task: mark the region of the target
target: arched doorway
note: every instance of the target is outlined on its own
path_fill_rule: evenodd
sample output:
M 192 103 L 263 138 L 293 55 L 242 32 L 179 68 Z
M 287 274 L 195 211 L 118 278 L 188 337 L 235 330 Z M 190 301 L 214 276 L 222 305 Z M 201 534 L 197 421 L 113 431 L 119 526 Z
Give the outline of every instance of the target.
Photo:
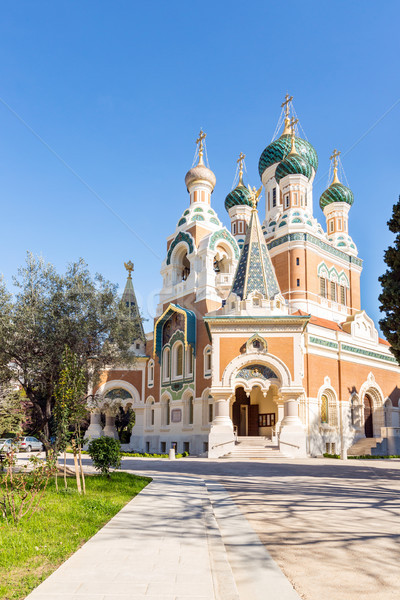
M 364 399 L 364 422 L 365 438 L 373 438 L 373 405 L 371 397 L 367 394 L 365 394 Z
M 253 386 L 248 396 L 244 388 L 240 387 L 236 388 L 235 395 L 235 400 L 232 405 L 232 421 L 238 436 L 264 436 L 271 437 L 273 429 L 277 420 L 277 408 L 273 398 L 275 390 L 275 386 L 266 394 L 262 392 L 260 387 Z

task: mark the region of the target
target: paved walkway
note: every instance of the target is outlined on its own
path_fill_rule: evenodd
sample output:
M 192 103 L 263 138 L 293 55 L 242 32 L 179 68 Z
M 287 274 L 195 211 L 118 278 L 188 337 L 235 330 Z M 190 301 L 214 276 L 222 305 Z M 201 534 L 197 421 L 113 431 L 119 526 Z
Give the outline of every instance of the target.
M 223 486 L 217 482 L 180 475 L 159 475 L 101 530 L 34 591 L 28 596 L 29 600 L 133 600 L 141 598 L 163 600 L 298 600 L 299 597 L 270 556 L 248 522 L 232 501 Z

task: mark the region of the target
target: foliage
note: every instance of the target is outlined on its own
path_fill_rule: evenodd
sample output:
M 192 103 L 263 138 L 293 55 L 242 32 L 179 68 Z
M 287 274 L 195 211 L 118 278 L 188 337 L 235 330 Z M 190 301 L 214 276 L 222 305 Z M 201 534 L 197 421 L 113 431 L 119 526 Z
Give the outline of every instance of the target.
M 400 196 L 398 201 L 393 207 L 393 212 L 392 217 L 388 222 L 389 230 L 396 235 L 393 245 L 388 247 L 384 255 L 384 260 L 388 267 L 385 273 L 379 277 L 382 287 L 382 292 L 379 297 L 381 303 L 380 310 L 386 313 L 386 317 L 380 320 L 379 324 L 384 334 L 391 345 L 391 350 L 399 363 L 400 361 Z
M 14 283 L 17 292 L 13 297 L 7 290 L 4 282 L 0 282 L 0 384 L 15 382 L 21 386 L 32 405 L 32 430 L 39 432 L 46 449 L 50 448 L 50 426 L 55 387 L 60 375 L 62 355 L 66 344 L 78 358 L 80 365 L 84 368 L 87 381 L 92 384 L 97 381 L 102 369 L 120 364 L 131 365 L 135 359 L 129 349 L 133 340 L 138 337 L 138 322 L 130 318 L 129 309 L 119 299 L 116 286 L 107 281 L 100 275 L 92 277 L 83 259 L 69 265 L 65 274 L 59 274 L 52 265 L 28 253 L 26 263 L 19 271 Z
M 400 455 L 351 455 L 346 458 L 350 459 L 385 459 L 400 458 Z M 334 454 L 324 453 L 323 455 L 324 457 L 329 458 L 339 459 L 342 457 L 338 454 Z
M 103 526 L 129 501 L 147 485 L 151 480 L 145 477 L 138 477 L 127 473 L 116 472 L 111 480 L 99 475 L 87 477 L 87 496 L 78 495 L 74 478 L 69 478 L 67 491 L 56 492 L 54 482 L 50 480 L 38 512 L 33 515 L 30 520 L 24 519 L 16 526 L 1 527 L 2 518 L 0 514 L 0 599 L 19 600 L 25 597 L 65 561 L 74 552 Z
M 54 456 L 48 456 L 46 460 L 42 460 L 37 457 L 32 456 L 26 464 L 22 467 L 16 465 L 16 447 L 14 446 L 10 452 L 6 454 L 4 460 L 5 468 L 5 472 L 0 478 L 1 491 L 0 496 L 0 505 L 3 519 L 8 523 L 18 524 L 21 519 L 25 517 L 30 518 L 38 509 L 44 494 L 50 478 L 54 473 L 56 469 L 56 462 Z
M 29 416 L 28 418 L 29 405 L 24 394 L 19 390 L 12 389 L 9 385 L 4 385 L 0 387 L 0 438 L 6 433 L 20 433 L 23 424 L 27 425 Z
M 101 472 L 101 474 L 109 476 L 110 468 L 119 468 L 121 463 L 121 446 L 119 440 L 106 436 L 105 436 L 92 440 L 89 444 L 88 451 L 93 463 L 94 467 Z
M 119 435 L 119 438 L 122 439 L 123 433 L 127 433 L 130 436 L 132 429 L 135 424 L 135 414 L 134 410 L 130 407 L 126 407 L 126 409 L 120 406 L 115 419 L 115 426 Z

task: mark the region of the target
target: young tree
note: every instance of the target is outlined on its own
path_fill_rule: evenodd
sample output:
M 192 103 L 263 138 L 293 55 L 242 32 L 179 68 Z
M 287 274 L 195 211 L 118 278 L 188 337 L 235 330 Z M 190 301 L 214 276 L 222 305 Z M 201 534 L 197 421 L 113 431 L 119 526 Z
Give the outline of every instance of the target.
M 47 450 L 50 450 L 50 425 L 55 387 L 59 379 L 63 351 L 66 344 L 78 358 L 79 363 L 85 370 L 87 382 L 94 383 L 105 366 L 131 365 L 134 359 L 129 349 L 134 339 L 139 338 L 139 323 L 130 317 L 128 308 L 120 302 L 116 286 L 105 280 L 101 275 L 91 276 L 83 259 L 69 265 L 65 274 L 59 275 L 52 266 L 28 253 L 25 266 L 20 269 L 14 283 L 16 290 L 15 298 L 8 292 L 3 282 L 0 283 L 0 384 L 12 381 L 20 384 L 32 406 L 33 429 L 38 432 Z
M 388 226 L 390 231 L 395 234 L 394 244 L 385 251 L 384 258 L 388 268 L 384 274 L 378 278 L 382 286 L 382 292 L 379 297 L 381 303 L 380 310 L 386 313 L 386 317 L 380 320 L 380 326 L 384 334 L 391 345 L 391 351 L 400 363 L 400 196 L 398 201 L 393 207 L 393 212 L 392 217 L 388 222 Z

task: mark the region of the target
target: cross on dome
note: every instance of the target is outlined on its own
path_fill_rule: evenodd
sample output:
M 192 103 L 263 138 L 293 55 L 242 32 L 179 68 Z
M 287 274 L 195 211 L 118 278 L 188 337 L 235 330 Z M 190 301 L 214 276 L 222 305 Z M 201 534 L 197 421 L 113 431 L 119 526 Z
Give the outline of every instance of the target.
M 204 141 L 207 135 L 207 134 L 203 132 L 201 128 L 198 139 L 196 140 L 196 144 L 198 144 L 198 148 L 199 158 L 198 165 L 200 165 L 204 164 L 203 159 L 203 139 Z
M 331 156 L 330 157 L 331 162 L 332 160 L 333 166 L 334 177 L 332 183 L 332 184 L 336 183 L 340 183 L 337 172 L 338 172 L 338 160 L 341 153 L 342 152 L 335 149 L 334 150 Z
M 289 115 L 290 109 L 290 104 L 293 100 L 293 96 L 291 96 L 287 93 L 285 97 L 285 101 L 281 104 L 281 107 L 284 108 L 285 113 L 284 130 L 282 135 L 285 135 L 290 134 L 290 119 Z
M 237 161 L 237 162 L 239 165 L 239 184 L 242 184 L 243 182 L 243 170 L 244 160 L 246 155 L 241 152 Z
M 291 149 L 289 155 L 296 154 L 297 154 L 297 152 L 295 146 L 295 126 L 299 121 L 298 119 L 293 117 L 290 122 L 291 134 Z

